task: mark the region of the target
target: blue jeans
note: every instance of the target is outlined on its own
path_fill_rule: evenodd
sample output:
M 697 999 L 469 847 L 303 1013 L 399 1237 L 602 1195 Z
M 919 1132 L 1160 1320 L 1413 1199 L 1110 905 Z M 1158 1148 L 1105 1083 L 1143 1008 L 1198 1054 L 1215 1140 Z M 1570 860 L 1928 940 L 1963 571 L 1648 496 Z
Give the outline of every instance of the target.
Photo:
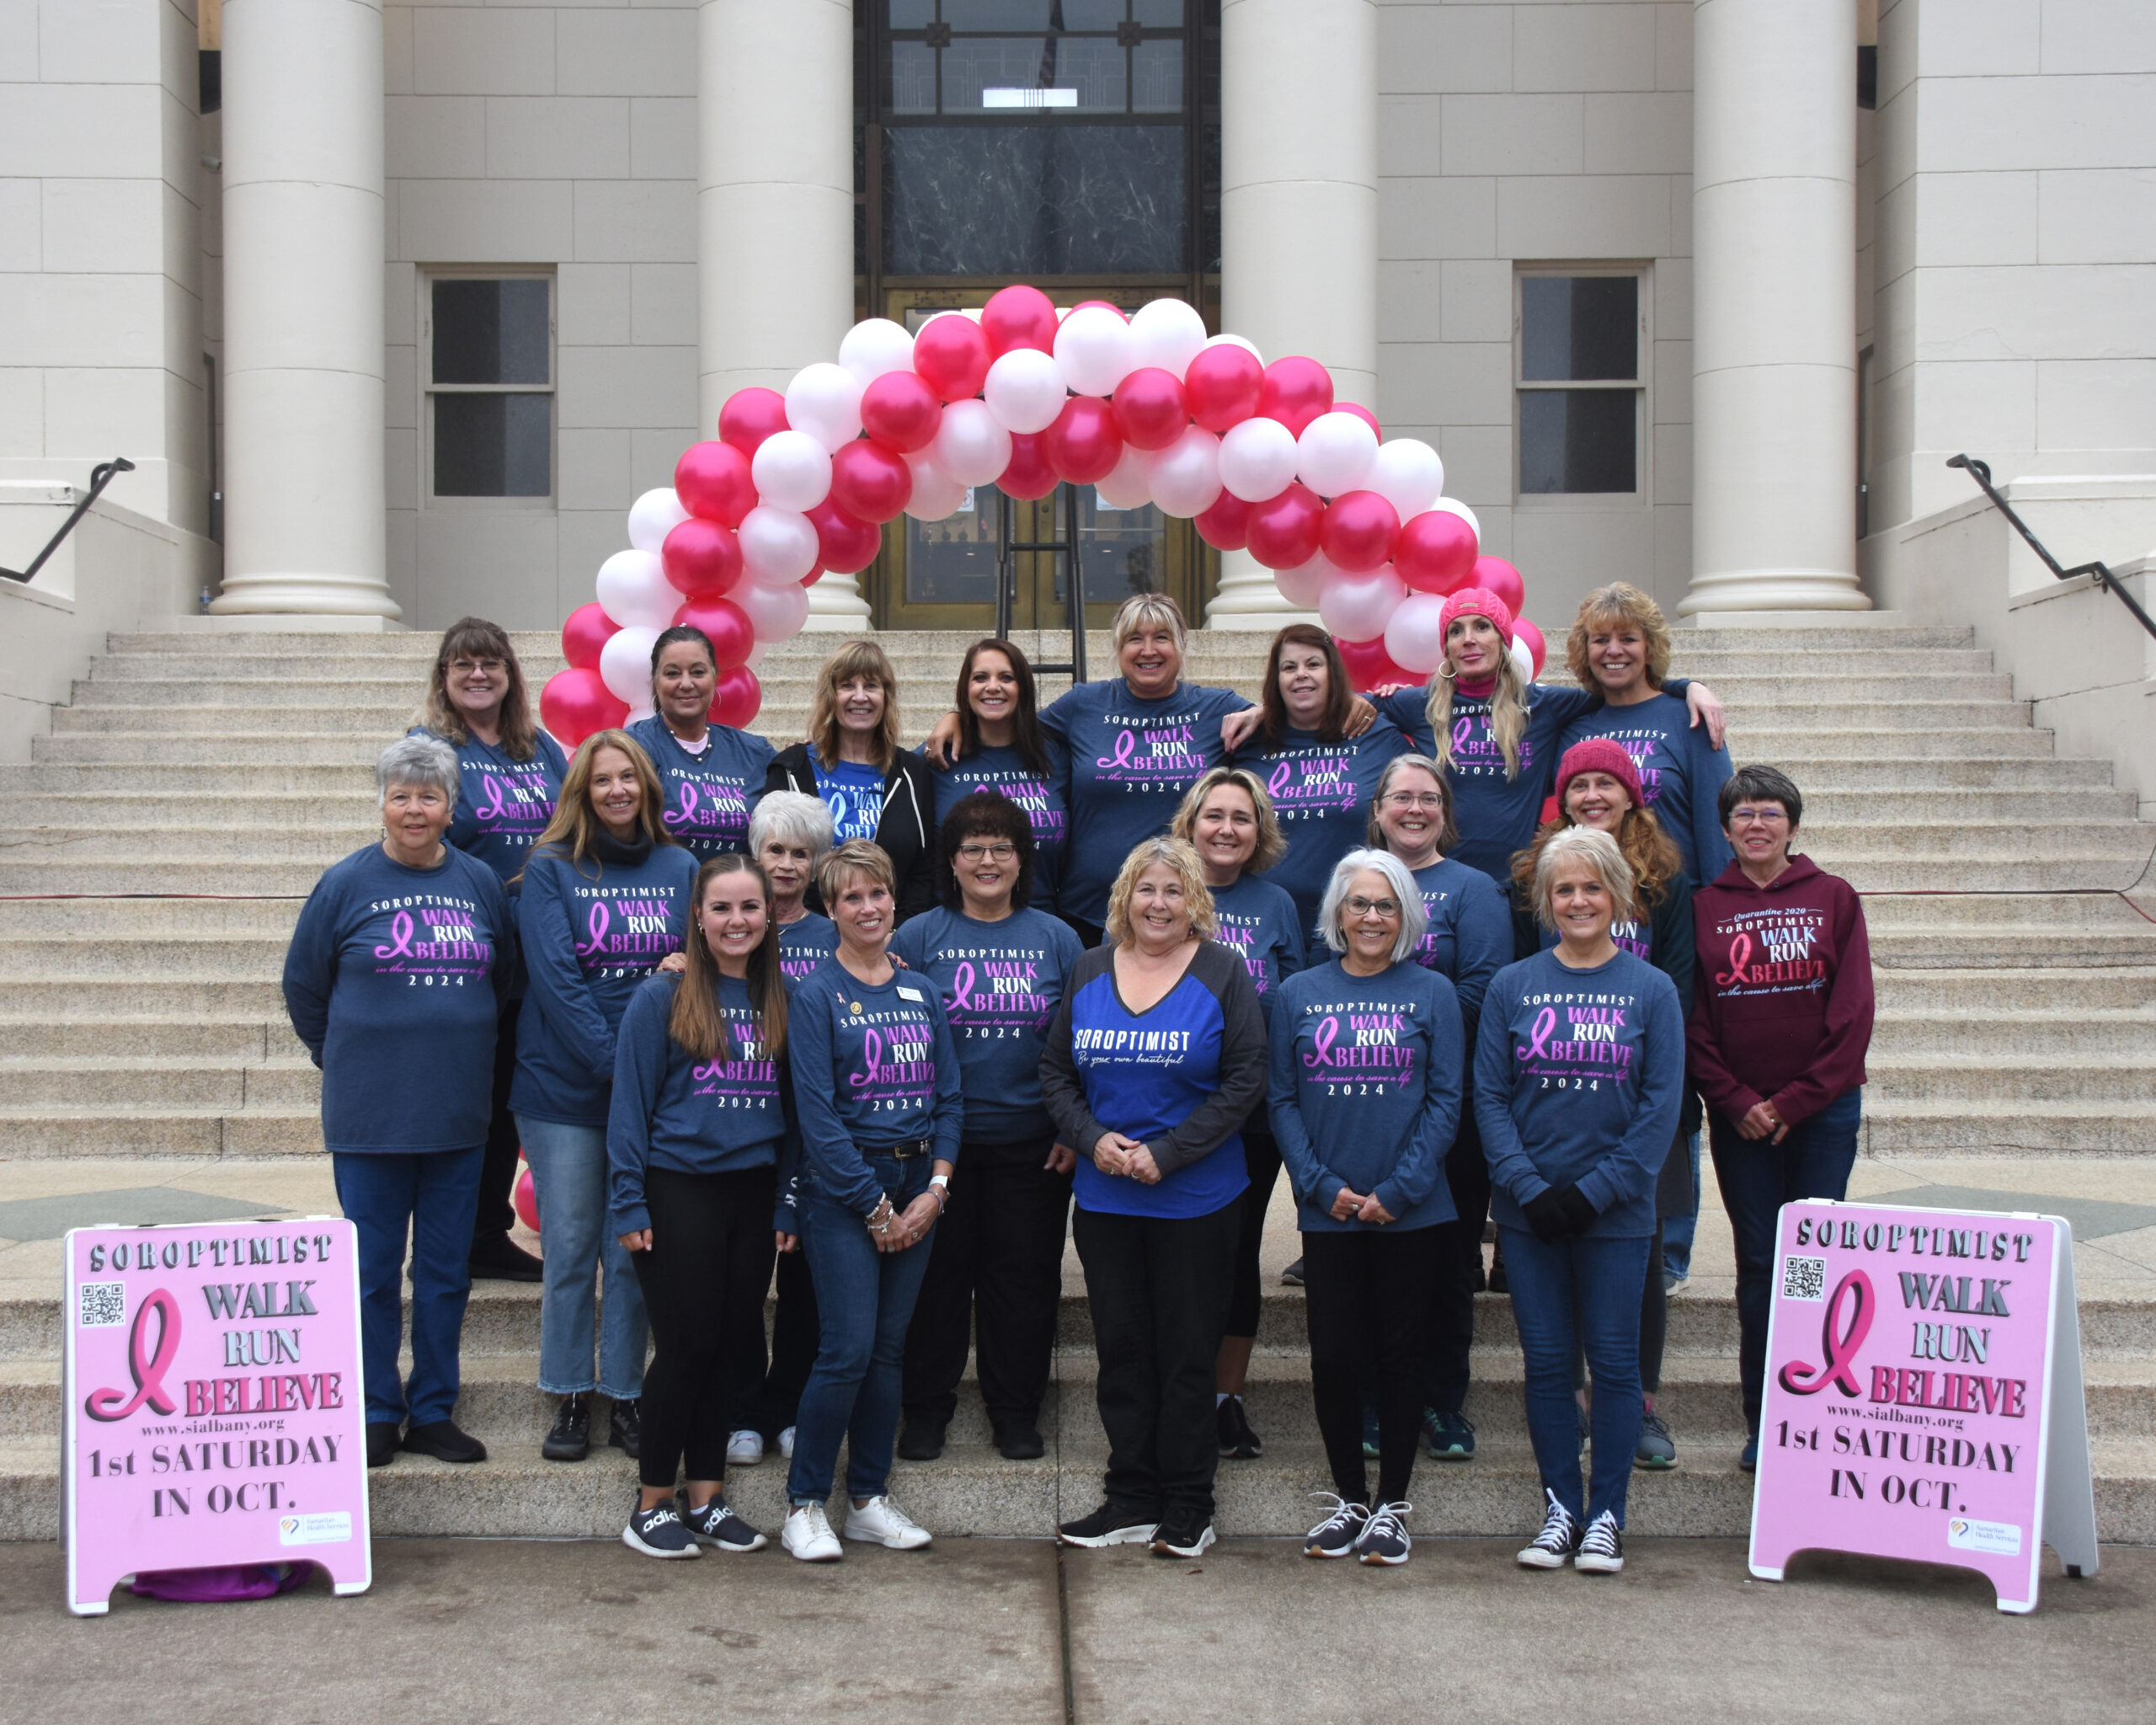
M 1663 1255 L 1662 1273 L 1682 1280 L 1689 1278 L 1692 1250 L 1695 1236 L 1700 1192 L 1700 1135 L 1697 1130 L 1687 1135 L 1686 1149 L 1690 1165 L 1693 1204 L 1687 1214 L 1662 1219 Z
M 1860 1086 L 1853 1087 L 1814 1115 L 1792 1127 L 1780 1145 L 1742 1138 L 1734 1124 L 1710 1110 L 1710 1148 L 1722 1202 L 1730 1220 L 1735 1249 L 1742 1396 L 1748 1431 L 1757 1435 L 1763 1397 L 1767 1333 L 1780 1208 L 1804 1198 L 1843 1199 L 1855 1156 L 1861 1110 Z
M 1524 1362 L 1526 1418 L 1542 1483 L 1577 1519 L 1585 1523 L 1608 1509 L 1621 1528 L 1625 1519 L 1627 1488 L 1644 1411 L 1639 1359 L 1641 1305 L 1651 1237 L 1577 1237 L 1546 1244 L 1529 1231 L 1501 1226 L 1502 1244 Z M 1575 1345 L 1582 1345 L 1593 1381 L 1592 1412 L 1593 1470 L 1584 1504 L 1572 1367 Z
M 613 1232 L 607 1201 L 609 1169 L 605 1128 L 517 1117 L 526 1159 L 531 1167 L 539 1212 L 544 1270 L 539 1386 L 543 1392 L 563 1396 L 598 1389 L 614 1402 L 636 1400 L 641 1394 L 648 1332 L 643 1296 L 632 1260 Z M 606 1280 L 595 1377 L 594 1372 L 595 1307 L 598 1305 L 598 1271 L 603 1263 Z
M 470 1283 L 467 1264 L 484 1151 L 476 1146 L 469 1150 L 417 1154 L 344 1152 L 333 1155 L 334 1176 L 340 1207 L 356 1231 L 366 1422 L 427 1424 L 450 1418 L 460 1391 L 459 1348 Z M 412 1373 L 408 1384 L 399 1375 L 403 1269 L 408 1227 L 412 1241 Z
M 810 1175 L 803 1179 L 798 1204 L 802 1242 L 814 1287 L 820 1323 L 820 1349 L 798 1404 L 794 1450 L 787 1485 L 788 1503 L 825 1503 L 831 1494 L 841 1439 L 848 1442 L 847 1488 L 851 1497 L 866 1498 L 884 1493 L 890 1473 L 900 1407 L 905 1342 L 920 1290 L 929 1264 L 936 1230 L 904 1252 L 879 1253 L 861 1214 L 834 1200 Z M 865 1151 L 866 1164 L 899 1210 L 926 1190 L 933 1160 L 926 1155 L 901 1161 Z

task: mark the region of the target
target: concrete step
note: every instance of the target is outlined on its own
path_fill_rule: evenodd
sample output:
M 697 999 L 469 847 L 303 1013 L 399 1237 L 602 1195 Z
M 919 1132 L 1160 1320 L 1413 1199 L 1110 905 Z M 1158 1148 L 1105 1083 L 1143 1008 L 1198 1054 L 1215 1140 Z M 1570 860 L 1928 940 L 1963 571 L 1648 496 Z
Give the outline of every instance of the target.
M 82 791 L 24 795 L 9 799 L 6 829 L 11 832 L 50 828 L 157 831 L 200 820 L 205 811 L 205 794 L 194 791 L 171 791 L 132 794 L 118 803 L 106 792 Z M 302 827 L 365 828 L 379 824 L 379 803 L 371 784 L 348 774 L 342 794 L 251 791 L 218 808 L 221 825 L 255 833 Z M 2071 804 L 2060 812 L 2073 813 Z
M 2094 820 L 2133 821 L 2138 804 L 2134 793 L 2106 785 L 2076 785 L 2066 787 L 1996 788 L 1919 788 L 1913 786 L 1806 790 L 1803 830 L 1809 837 L 1820 826 L 1892 820 L 1917 824 L 2081 822 Z M 371 814 L 376 805 L 368 798 L 366 812 Z
M 1831 852 L 1822 846 L 1812 853 L 1822 868 L 1844 877 L 1861 894 L 1975 891 L 2041 894 L 2116 891 L 2140 876 L 2143 858 L 2129 854 L 2091 856 L 2063 852 L 2048 846 L 2018 860 L 1975 860 L 1956 857 L 1914 857 L 1898 852 L 1881 855 Z
M 1877 1017 L 1873 1047 L 1899 1056 L 1967 1057 L 2022 1055 L 2059 1064 L 2104 1056 L 2145 1057 L 2156 1050 L 2156 1013 L 2144 1009 L 2086 1009 L 2077 1008 L 1995 1011 L 1973 1008 L 1901 1009 Z
M 168 854 L 161 848 L 143 861 L 94 857 L 77 861 L 52 857 L 35 860 L 0 853 L 0 894 L 194 895 L 205 894 L 304 899 L 316 886 L 324 869 L 357 846 L 324 845 L 312 859 L 259 862 L 216 852 L 205 855 Z
M 2145 937 L 2127 932 L 2084 931 L 2064 933 L 2037 929 L 2000 932 L 1942 930 L 1873 932 L 1870 942 L 1876 975 L 1911 974 L 1930 967 L 1956 969 L 1983 963 L 2001 973 L 2023 975 L 2048 969 L 2087 970 L 2100 967 L 2141 967 L 2148 964 L 2156 953 Z
M 149 1107 L 0 1107 L 0 1140 L 17 1158 L 88 1160 L 115 1157 L 270 1157 L 322 1154 L 323 1148 L 318 1109 L 189 1108 L 162 1103 Z
M 303 898 L 54 897 L 0 900 L 0 937 L 20 939 L 35 936 L 152 941 L 171 938 L 289 938 L 303 902 Z
M 2050 1157 L 2063 1154 L 2100 1156 L 2146 1156 L 2156 1152 L 2156 1121 L 2144 1102 L 2074 1099 L 2046 1102 L 1961 1100 L 1926 1102 L 1873 1098 L 1867 1093 L 1861 1140 L 1863 1154 L 1879 1157 L 1968 1156 Z
M 2031 1107 L 2071 1101 L 2156 1105 L 2156 1065 L 2144 1054 L 2103 1058 L 2077 1055 L 2069 1064 L 2007 1055 L 1959 1057 L 1882 1052 L 1891 1044 L 1885 1038 L 1876 1039 L 1866 1062 L 1865 1108 L 1890 1102 L 1937 1103 L 2002 1100 Z
M 78 1019 L 94 1027 L 149 1013 L 159 1017 L 250 1017 L 264 1023 L 282 1020 L 285 1009 L 278 985 L 273 981 L 173 981 L 152 986 L 127 977 L 72 978 L 62 976 L 13 982 L 8 985 L 6 1001 L 11 1018 L 49 1023 Z
M 0 1059 L 0 1109 L 143 1109 L 234 1112 L 251 1108 L 275 1110 L 319 1109 L 321 1074 L 306 1058 L 224 1058 L 113 1055 L 41 1056 Z
M 19 862 L 27 854 L 42 852 L 57 863 L 126 859 L 168 850 L 193 857 L 267 862 L 286 858 L 318 859 L 323 867 L 381 836 L 380 823 L 357 820 L 348 824 L 254 827 L 216 823 L 147 826 L 41 827 L 12 830 L 0 836 L 0 859 Z M 208 811 L 198 802 L 190 811 L 191 820 L 199 823 Z
M 56 1021 L 34 1017 L 0 1017 L 0 1062 L 68 1060 L 127 1060 L 260 1063 L 274 1058 L 305 1059 L 304 1049 L 285 1022 L 237 1015 L 221 1017 L 173 1014 L 99 1018 L 85 1016 Z
M 1731 729 L 1729 746 L 1735 758 L 1744 762 L 1778 765 L 1794 772 L 1801 788 L 1807 777 L 1823 783 L 1823 777 L 1811 772 L 1814 762 L 1838 761 L 1870 750 L 1892 764 L 1921 758 L 1987 763 L 2000 759 L 2050 759 L 2055 750 L 2052 733 L 2016 721 L 2013 727 L 1936 724 L 1925 729 L 1897 729 L 1888 734 L 1875 725 L 1855 729 L 1819 722 L 1828 717 L 1838 721 L 1844 715 L 1812 710 L 1807 713 L 1793 711 L 1769 724 L 1753 713 L 1738 714 Z
M 204 750 L 198 760 L 166 765 L 94 761 L 76 763 L 44 761 L 0 766 L 0 791 L 13 795 L 83 794 L 111 801 L 118 813 L 136 797 L 168 793 L 183 796 L 242 798 L 281 794 L 327 797 L 356 794 L 372 799 L 371 759 L 360 769 L 345 762 L 302 765 L 271 758 L 243 765 L 219 760 Z
M 280 978 L 290 934 L 246 934 L 202 937 L 164 936 L 135 939 L 104 936 L 0 936 L 0 984 L 62 975 L 76 977 L 127 976 L 140 981 L 245 980 L 275 982 Z
M 2031 929 L 2065 932 L 2156 932 L 2156 905 L 2140 906 L 2116 889 L 2035 895 L 1963 889 L 1937 892 L 1866 892 L 1864 905 L 1868 927 L 1874 932 L 1977 928 L 2016 932 Z
M 1920 820 L 1913 816 L 1890 816 L 1881 809 L 1881 818 L 1860 820 L 1810 820 L 1802 825 L 1803 850 L 1821 858 L 1861 855 L 2000 859 L 2057 855 L 2102 856 L 2142 859 L 2156 848 L 2156 825 L 2125 820 L 2047 820 L 2039 825 L 2008 819 L 1969 819 L 1957 821 Z
M 2156 968 L 2143 966 L 2089 969 L 2015 970 L 1966 969 L 1875 969 L 1876 998 L 1881 1015 L 1951 1008 L 2067 1010 L 2115 1009 L 2156 1007 Z
M 1806 760 L 1806 811 L 1809 814 L 1817 798 L 1870 791 L 1966 789 L 2044 790 L 2111 787 L 2115 775 L 2109 760 L 2057 758 L 2049 756 L 2049 732 L 2031 732 L 2046 746 L 2039 755 L 2010 755 L 2001 750 L 1957 758 L 1917 754 L 1907 747 L 1909 740 L 1900 735 L 1891 740 L 1895 751 L 1854 756 L 1813 752 Z M 1746 759 L 1759 759 L 1760 739 L 1753 735 Z

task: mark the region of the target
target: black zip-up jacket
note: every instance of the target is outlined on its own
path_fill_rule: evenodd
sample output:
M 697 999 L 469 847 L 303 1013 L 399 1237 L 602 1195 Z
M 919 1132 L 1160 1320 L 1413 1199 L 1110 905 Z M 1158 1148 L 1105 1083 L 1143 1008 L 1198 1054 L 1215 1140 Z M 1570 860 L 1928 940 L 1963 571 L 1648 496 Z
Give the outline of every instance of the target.
M 926 761 L 915 753 L 899 751 L 885 777 L 883 809 L 874 841 L 892 859 L 896 883 L 896 917 L 899 923 L 934 907 L 939 900 L 933 781 Z M 768 770 L 764 791 L 788 790 L 820 798 L 813 745 L 803 741 L 780 751 Z M 813 879 L 803 900 L 808 908 L 822 915 L 826 910 Z

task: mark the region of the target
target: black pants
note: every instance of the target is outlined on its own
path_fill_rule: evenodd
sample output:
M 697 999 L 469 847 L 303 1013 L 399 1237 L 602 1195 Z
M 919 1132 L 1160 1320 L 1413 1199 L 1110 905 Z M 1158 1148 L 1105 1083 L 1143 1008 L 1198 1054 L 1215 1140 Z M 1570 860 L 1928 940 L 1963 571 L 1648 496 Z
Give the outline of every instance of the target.
M 646 1196 L 651 1218 L 652 1248 L 632 1254 L 656 1348 L 643 1386 L 639 1480 L 648 1488 L 671 1488 L 682 1463 L 690 1479 L 723 1480 L 728 1445 L 741 1385 L 760 1375 L 765 1358 L 762 1305 L 775 1247 L 771 1221 L 776 1175 L 771 1167 L 696 1175 L 654 1167 L 646 1171 Z
M 1235 1258 L 1231 1292 L 1225 1335 L 1230 1338 L 1255 1338 L 1261 1316 L 1260 1254 L 1267 1212 L 1283 1163 L 1276 1141 L 1262 1126 L 1262 1109 L 1244 1127 L 1241 1134 L 1249 1186 L 1241 1200 L 1243 1210 Z
M 1456 1212 L 1456 1220 L 1435 1227 L 1437 1263 L 1427 1348 L 1428 1367 L 1427 1406 L 1440 1412 L 1458 1413 L 1464 1407 L 1470 1381 L 1470 1360 L 1474 1332 L 1476 1278 L 1481 1263 L 1482 1236 L 1489 1209 L 1491 1187 L 1486 1159 L 1471 1114 L 1464 1112 L 1459 1134 L 1446 1159 L 1446 1175 Z
M 974 1346 L 979 1390 L 993 1429 L 1037 1425 L 1049 1379 L 1061 1288 L 1061 1268 L 1073 1177 L 1046 1169 L 1053 1135 L 1010 1145 L 963 1144 L 947 1210 L 934 1232 L 931 1254 L 907 1338 L 902 1394 L 905 1420 L 942 1426 L 952 1420 L 971 1340 Z
M 1098 1359 L 1097 1406 L 1110 1450 L 1104 1493 L 1111 1506 L 1155 1518 L 1194 1514 L 1201 1526 L 1211 1520 L 1218 1450 L 1214 1388 L 1215 1357 L 1223 1335 L 1241 1199 L 1212 1213 L 1187 1220 L 1137 1217 L 1078 1209 L 1072 1231 L 1085 1272 Z
M 493 1076 L 490 1123 L 481 1167 L 472 1251 L 475 1258 L 505 1237 L 516 1220 L 511 1197 L 520 1152 L 520 1135 L 508 1100 L 516 1066 L 517 1031 L 522 1001 L 511 998 L 500 1005 Z
M 772 1327 L 769 1367 L 743 1405 L 754 1407 L 754 1418 L 747 1423 L 760 1433 L 767 1446 L 775 1444 L 780 1433 L 796 1423 L 798 1402 L 820 1351 L 820 1319 L 805 1252 L 798 1247 L 793 1252 L 778 1254 L 776 1267 L 776 1308 Z
M 1305 1300 L 1316 1416 L 1337 1493 L 1350 1502 L 1367 1502 L 1367 1478 L 1361 1439 L 1365 1375 L 1374 1370 L 1380 1439 L 1379 1502 L 1404 1502 L 1411 1481 L 1421 1419 L 1428 1358 L 1426 1331 L 1439 1272 L 1438 1226 L 1396 1232 L 1390 1229 L 1303 1233 Z

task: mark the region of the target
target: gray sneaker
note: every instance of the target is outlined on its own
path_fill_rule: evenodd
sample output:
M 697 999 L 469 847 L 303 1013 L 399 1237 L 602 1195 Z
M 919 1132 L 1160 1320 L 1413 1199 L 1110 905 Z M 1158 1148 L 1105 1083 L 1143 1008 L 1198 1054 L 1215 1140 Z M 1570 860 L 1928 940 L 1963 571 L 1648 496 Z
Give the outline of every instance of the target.
M 1650 1409 L 1645 1413 L 1636 1446 L 1634 1463 L 1636 1469 L 1645 1471 L 1670 1471 L 1678 1466 L 1676 1448 L 1668 1427 L 1658 1413 Z

